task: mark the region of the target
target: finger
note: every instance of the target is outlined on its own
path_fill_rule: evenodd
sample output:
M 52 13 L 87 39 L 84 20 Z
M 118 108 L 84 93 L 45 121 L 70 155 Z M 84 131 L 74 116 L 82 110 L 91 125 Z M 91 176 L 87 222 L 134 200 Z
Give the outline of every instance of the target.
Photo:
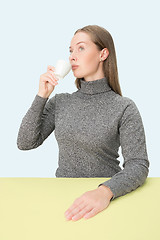
M 73 203 L 70 208 L 69 207 L 65 213 L 66 214 L 72 213 L 71 212 L 72 210 L 78 206 L 81 206 L 79 205 L 83 203 L 82 199 L 78 198 L 73 202 Z
M 56 68 L 50 65 L 48 65 L 47 70 L 47 71 L 51 70 L 54 71 L 55 69 Z
M 49 70 L 46 72 L 52 74 L 53 77 L 55 75 L 54 72 L 55 71 Z
M 55 86 L 56 85 L 52 80 L 48 78 L 47 81 L 48 82 L 52 85 Z
M 59 80 L 56 76 L 53 71 L 49 70 L 47 73 L 48 76 L 48 72 L 52 78 L 53 77 L 54 80 L 58 81 Z
M 65 212 L 65 216 L 68 217 L 69 216 L 73 216 L 83 209 L 84 208 L 86 207 L 86 204 L 84 203 L 80 204 L 78 206 L 74 206 Z
M 89 206 L 87 206 L 84 208 L 72 217 L 72 220 L 78 220 L 82 218 L 83 217 L 93 209 L 93 207 Z
M 48 77 L 44 79 L 46 80 L 45 81 L 49 82 L 50 84 L 54 86 L 58 84 L 59 83 L 53 82 L 53 80 Z
M 72 216 L 74 216 L 74 214 L 75 214 L 85 207 L 84 203 L 82 204 L 77 206 L 73 205 L 65 212 L 65 217 L 69 219 L 70 218 L 71 220 Z
M 58 81 L 58 79 L 57 79 L 50 73 L 48 73 L 47 76 L 55 83 L 59 82 Z
M 83 217 L 86 219 L 90 218 L 94 216 L 98 213 L 98 210 L 95 208 L 93 208 L 93 209 L 84 215 Z
M 53 77 L 57 82 L 59 80 L 56 76 L 54 72 L 51 73 Z

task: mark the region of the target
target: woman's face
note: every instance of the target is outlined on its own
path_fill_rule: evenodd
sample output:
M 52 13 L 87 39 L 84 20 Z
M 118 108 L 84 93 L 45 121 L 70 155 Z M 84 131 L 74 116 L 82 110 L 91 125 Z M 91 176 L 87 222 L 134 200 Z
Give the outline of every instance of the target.
M 71 41 L 71 46 L 69 47 L 70 53 L 70 55 L 69 60 L 72 66 L 72 70 L 75 77 L 78 78 L 82 78 L 82 77 L 87 81 L 92 81 L 104 77 L 103 68 L 103 61 L 100 62 L 101 58 L 104 61 L 107 56 L 107 49 L 104 49 L 100 51 L 97 47 L 92 41 L 89 35 L 89 34 L 82 32 L 77 32 L 73 37 Z M 74 68 L 73 69 L 73 65 L 78 65 L 78 67 Z

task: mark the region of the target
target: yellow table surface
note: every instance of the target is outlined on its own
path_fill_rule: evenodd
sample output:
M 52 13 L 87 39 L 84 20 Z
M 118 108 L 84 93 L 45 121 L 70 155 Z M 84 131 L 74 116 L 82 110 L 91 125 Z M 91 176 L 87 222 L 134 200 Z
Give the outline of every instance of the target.
M 49 240 L 53 239 L 60 240 L 77 240 L 81 239 L 88 240 L 117 240 L 121 239 L 126 240 L 160 240 L 160 178 L 150 178 L 148 177 L 143 185 L 135 190 L 125 195 L 113 200 L 108 207 L 94 217 L 87 219 L 82 218 L 76 221 L 67 221 L 63 213 L 72 205 L 73 201 L 87 191 L 95 189 L 101 183 L 110 179 L 104 178 L 0 178 L 0 240 Z

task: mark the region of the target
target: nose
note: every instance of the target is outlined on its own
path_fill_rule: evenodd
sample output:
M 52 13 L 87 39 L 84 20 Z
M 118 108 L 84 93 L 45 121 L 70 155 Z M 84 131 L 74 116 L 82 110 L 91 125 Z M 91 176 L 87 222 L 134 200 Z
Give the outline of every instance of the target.
M 69 57 L 70 62 L 76 62 L 77 61 L 77 57 L 75 53 L 73 52 L 72 52 Z

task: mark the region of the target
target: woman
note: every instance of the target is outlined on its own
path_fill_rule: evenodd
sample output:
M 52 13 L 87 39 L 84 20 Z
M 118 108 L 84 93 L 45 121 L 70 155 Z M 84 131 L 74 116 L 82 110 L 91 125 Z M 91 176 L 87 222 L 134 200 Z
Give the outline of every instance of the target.
M 55 94 L 47 103 L 48 99 L 58 82 L 54 74 L 55 68 L 52 66 L 48 66 L 47 72 L 40 76 L 39 90 L 31 106 L 22 121 L 19 131 L 17 141 L 18 148 L 24 150 L 36 148 L 55 130 L 55 136 L 59 146 L 59 166 L 56 171 L 56 177 L 103 177 L 110 178 L 109 180 L 99 184 L 97 188 L 91 191 L 84 193 L 81 197 L 77 198 L 71 206 L 64 214 L 68 220 L 77 220 L 83 217 L 88 218 L 92 217 L 106 208 L 113 199 L 126 194 L 134 190 L 143 184 L 148 175 L 149 167 L 149 162 L 146 149 L 145 136 L 142 120 L 139 112 L 133 100 L 122 95 L 118 79 L 118 74 L 115 50 L 113 41 L 109 32 L 105 29 L 96 25 L 89 25 L 76 31 L 71 41 L 69 60 L 72 66 L 73 73 L 76 78 L 75 83 L 78 90 L 72 94 L 66 93 Z M 120 145 L 124 156 L 123 170 L 119 167 L 118 152 Z

